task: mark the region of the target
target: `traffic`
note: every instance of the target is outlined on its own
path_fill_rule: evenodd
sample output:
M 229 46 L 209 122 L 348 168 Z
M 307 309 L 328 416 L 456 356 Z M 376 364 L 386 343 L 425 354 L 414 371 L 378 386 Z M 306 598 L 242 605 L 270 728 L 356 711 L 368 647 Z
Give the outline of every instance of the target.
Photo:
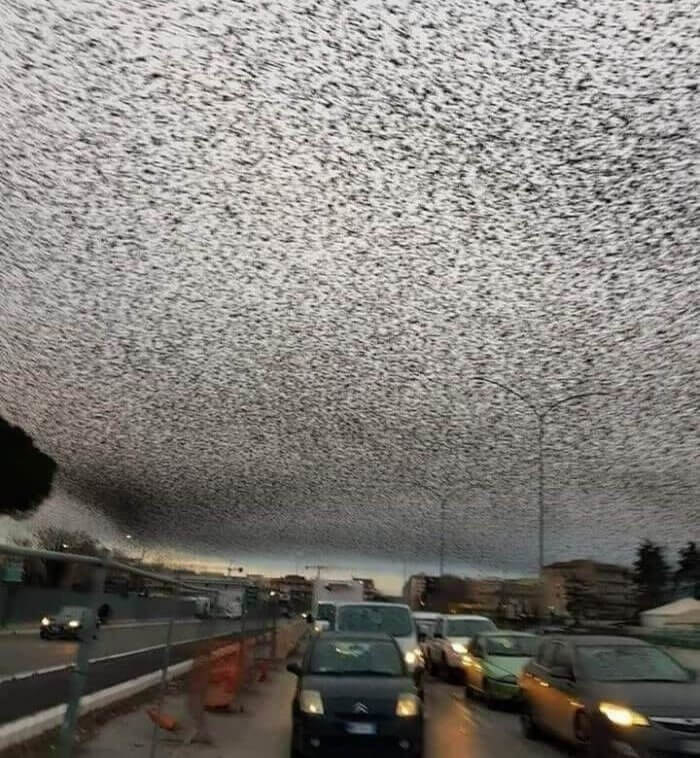
M 518 721 L 523 748 L 538 739 L 558 750 L 572 749 L 591 758 L 665 758 L 700 755 L 700 689 L 696 672 L 683 666 L 664 650 L 632 637 L 569 633 L 562 627 L 545 634 L 497 628 L 492 619 L 482 616 L 412 612 L 407 605 L 369 602 L 338 602 L 319 600 L 313 610 L 325 612 L 326 622 L 321 630 L 314 622 L 310 641 L 300 663 L 291 663 L 288 669 L 298 677 L 292 707 L 291 755 L 295 758 L 330 755 L 356 755 L 359 747 L 379 756 L 403 755 L 418 758 L 436 752 L 424 744 L 427 687 L 460 685 L 464 702 L 476 702 Z

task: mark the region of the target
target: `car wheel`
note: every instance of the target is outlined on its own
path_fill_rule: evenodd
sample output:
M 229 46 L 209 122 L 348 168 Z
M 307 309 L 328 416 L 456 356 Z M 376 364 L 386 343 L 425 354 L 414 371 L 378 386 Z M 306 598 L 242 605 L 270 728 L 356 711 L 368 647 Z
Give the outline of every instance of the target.
M 583 711 L 579 711 L 575 714 L 574 721 L 574 734 L 580 746 L 587 747 L 591 740 L 591 724 L 589 716 Z
M 494 696 L 489 685 L 488 679 L 484 679 L 483 690 L 483 698 L 486 705 L 489 709 L 493 709 L 496 705 Z
M 443 651 L 441 659 L 441 677 L 444 679 L 449 681 L 450 675 L 450 668 L 447 662 L 446 656 Z
M 520 719 L 521 729 L 524 737 L 531 740 L 537 739 L 540 735 L 540 731 L 535 722 L 532 713 L 532 709 L 529 703 L 523 699 L 520 715 Z
M 302 758 L 301 752 L 297 749 L 298 738 L 298 734 L 296 726 L 293 726 L 290 744 L 290 750 L 289 752 L 290 758 Z
M 48 639 L 48 635 L 44 630 L 40 630 L 40 638 L 43 639 Z

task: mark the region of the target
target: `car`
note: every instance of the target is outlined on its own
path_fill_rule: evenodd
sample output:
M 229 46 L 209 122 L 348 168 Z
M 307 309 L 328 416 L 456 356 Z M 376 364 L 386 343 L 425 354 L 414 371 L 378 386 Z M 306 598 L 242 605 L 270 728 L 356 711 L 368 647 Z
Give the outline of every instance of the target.
M 336 605 L 335 629 L 339 631 L 387 633 L 393 637 L 401 649 L 406 665 L 414 677 L 422 698 L 423 690 L 424 666 L 423 652 L 419 646 L 416 628 L 410 609 L 407 605 L 377 602 L 350 602 Z
M 476 615 L 443 615 L 438 622 L 432 639 L 426 644 L 427 652 L 426 668 L 435 675 L 441 675 L 451 680 L 457 680 L 463 677 L 463 664 L 462 659 L 473 636 L 481 632 L 496 631 L 496 625 L 488 617 Z
M 100 625 L 100 620 L 90 608 L 82 606 L 63 606 L 57 614 L 43 617 L 40 624 L 40 638 L 45 639 L 57 638 L 81 640 L 85 634 L 92 630 L 93 636 Z
M 517 678 L 526 664 L 530 661 L 536 650 L 539 640 L 537 636 L 523 632 L 507 631 L 499 631 L 478 634 L 471 640 L 466 654 L 463 658 L 466 696 L 470 697 L 477 693 L 481 695 L 490 708 L 498 701 L 514 701 L 518 699 L 520 692 Z
M 416 626 L 418 635 L 423 635 L 426 639 L 432 637 L 438 621 L 441 617 L 441 614 L 435 612 L 415 611 L 412 615 Z
M 437 622 L 441 616 L 441 614 L 434 612 L 417 611 L 412 613 L 417 632 L 418 643 L 425 661 L 427 646 L 434 633 Z
M 695 673 L 686 669 L 664 650 L 638 639 L 615 636 L 565 636 L 541 639 L 534 659 L 524 667 L 519 680 L 522 696 L 521 722 L 524 736 L 534 738 L 544 731 L 577 746 L 593 758 L 610 758 L 621 756 L 629 758 L 700 756 L 700 690 Z
M 330 756 L 337 758 L 358 754 L 423 758 L 423 705 L 401 649 L 394 638 L 387 634 L 376 633 L 326 632 L 311 638 L 302 662 L 289 663 L 287 669 L 298 677 L 292 705 L 291 757 Z

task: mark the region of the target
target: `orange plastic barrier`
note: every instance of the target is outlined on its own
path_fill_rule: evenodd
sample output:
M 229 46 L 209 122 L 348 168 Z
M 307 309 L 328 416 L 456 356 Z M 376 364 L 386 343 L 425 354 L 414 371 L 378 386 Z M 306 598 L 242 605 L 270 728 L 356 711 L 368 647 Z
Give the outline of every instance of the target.
M 234 643 L 213 651 L 210 657 L 210 662 L 204 706 L 208 709 L 219 709 L 230 708 L 242 684 L 242 652 L 240 643 Z
M 161 712 L 155 708 L 148 708 L 146 712 L 153 722 L 163 729 L 169 731 L 174 731 L 178 729 L 178 721 L 173 717 Z

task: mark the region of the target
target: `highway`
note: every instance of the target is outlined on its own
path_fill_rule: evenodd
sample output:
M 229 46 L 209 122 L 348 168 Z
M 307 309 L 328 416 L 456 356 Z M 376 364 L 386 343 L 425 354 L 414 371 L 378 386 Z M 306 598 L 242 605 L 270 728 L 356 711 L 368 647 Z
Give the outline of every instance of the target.
M 68 666 L 74 661 L 78 646 L 77 642 L 39 639 L 36 635 L 0 636 L 0 661 L 3 668 L 3 678 L 0 682 L 0 725 L 67 701 L 71 672 Z M 99 690 L 159 669 L 163 660 L 163 647 L 168 624 L 150 624 L 125 628 L 103 628 L 93 646 L 90 669 L 85 694 Z M 174 626 L 170 663 L 174 664 L 194 657 L 201 648 L 201 639 L 223 635 L 237 635 L 241 630 L 241 621 L 211 620 L 204 622 L 188 621 Z M 246 631 L 263 628 L 263 621 L 246 620 Z M 57 670 L 42 671 L 55 666 Z
M 79 643 L 72 641 L 39 639 L 38 627 L 35 635 L 24 634 L 0 636 L 0 680 L 12 675 L 57 666 L 70 664 L 75 658 Z M 166 638 L 167 622 L 146 622 L 141 625 L 111 627 L 107 625 L 100 629 L 97 640 L 93 644 L 91 658 L 99 658 L 163 644 Z M 231 632 L 239 632 L 241 628 L 240 621 L 218 620 L 198 621 L 193 619 L 176 621 L 173 631 L 173 641 L 182 641 Z

